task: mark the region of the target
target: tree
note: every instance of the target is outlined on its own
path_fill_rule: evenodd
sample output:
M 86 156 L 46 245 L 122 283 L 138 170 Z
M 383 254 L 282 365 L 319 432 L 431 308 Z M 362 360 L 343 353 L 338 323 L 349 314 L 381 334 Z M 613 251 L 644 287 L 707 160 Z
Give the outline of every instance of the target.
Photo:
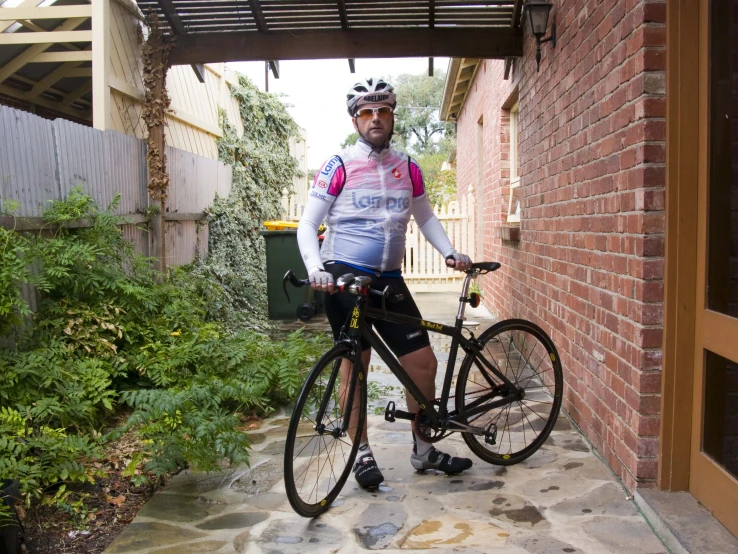
M 359 135 L 357 131 L 350 133 L 346 138 L 341 144 L 341 149 L 346 148 L 353 145 L 357 142 L 359 138 Z
M 443 146 L 441 139 L 454 133 L 453 126 L 439 119 L 440 108 L 445 80 L 445 76 L 442 72 L 438 72 L 432 77 L 423 74 L 419 75 L 402 74 L 389 80 L 394 85 L 397 96 L 397 107 L 395 113 L 395 146 L 417 156 L 436 153 L 440 152 Z

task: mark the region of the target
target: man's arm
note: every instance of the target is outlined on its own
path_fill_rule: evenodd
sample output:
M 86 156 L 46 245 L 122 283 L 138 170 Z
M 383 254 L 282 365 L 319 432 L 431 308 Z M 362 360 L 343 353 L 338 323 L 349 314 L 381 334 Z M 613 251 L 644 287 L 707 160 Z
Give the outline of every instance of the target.
M 413 186 L 412 214 L 417 224 L 419 229 L 432 246 L 446 258 L 453 257 L 455 262 L 453 267 L 461 271 L 469 268 L 472 262 L 469 257 L 456 251 L 450 241 L 441 223 L 436 216 L 429 202 L 426 194 L 421 170 L 414 160 L 410 160 L 410 170 Z
M 332 290 L 332 276 L 324 270 L 320 254 L 319 242 L 317 237 L 318 229 L 326 216 L 331 206 L 342 189 L 345 182 L 345 171 L 340 157 L 334 156 L 325 163 L 316 175 L 302 216 L 298 225 L 297 236 L 298 246 L 313 288 L 321 290 Z

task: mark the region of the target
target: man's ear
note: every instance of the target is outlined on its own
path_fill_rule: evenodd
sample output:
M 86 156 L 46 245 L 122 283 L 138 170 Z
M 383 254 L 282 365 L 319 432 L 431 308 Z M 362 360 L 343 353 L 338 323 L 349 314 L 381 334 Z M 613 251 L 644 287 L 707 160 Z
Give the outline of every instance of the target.
M 359 131 L 357 123 L 355 116 L 353 119 L 352 117 L 352 123 L 355 130 L 356 131 L 358 132 Z

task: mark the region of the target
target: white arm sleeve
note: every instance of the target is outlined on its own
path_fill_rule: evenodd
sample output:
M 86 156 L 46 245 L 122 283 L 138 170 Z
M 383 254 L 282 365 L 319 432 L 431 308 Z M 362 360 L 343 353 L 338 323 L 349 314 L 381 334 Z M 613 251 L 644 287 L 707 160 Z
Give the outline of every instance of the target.
M 436 250 L 442 254 L 445 258 L 456 252 L 447 235 L 441 223 L 435 215 L 425 194 L 413 199 L 412 208 L 413 215 L 420 231 Z
M 317 235 L 319 226 L 323 221 L 332 203 L 328 201 L 319 199 L 311 196 L 308 201 L 298 225 L 297 236 L 298 246 L 304 263 L 309 275 L 318 269 L 323 270 L 324 267 L 321 261 L 319 243 Z

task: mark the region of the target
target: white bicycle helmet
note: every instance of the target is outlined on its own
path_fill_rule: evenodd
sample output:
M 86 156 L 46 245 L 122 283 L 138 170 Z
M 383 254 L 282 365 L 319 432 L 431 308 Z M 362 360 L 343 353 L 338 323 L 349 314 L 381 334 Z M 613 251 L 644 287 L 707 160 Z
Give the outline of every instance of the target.
M 347 110 L 350 116 L 354 117 L 358 109 L 365 104 L 385 104 L 390 106 L 394 109 L 396 106 L 396 96 L 392 85 L 381 79 L 369 78 L 353 85 L 347 94 Z

